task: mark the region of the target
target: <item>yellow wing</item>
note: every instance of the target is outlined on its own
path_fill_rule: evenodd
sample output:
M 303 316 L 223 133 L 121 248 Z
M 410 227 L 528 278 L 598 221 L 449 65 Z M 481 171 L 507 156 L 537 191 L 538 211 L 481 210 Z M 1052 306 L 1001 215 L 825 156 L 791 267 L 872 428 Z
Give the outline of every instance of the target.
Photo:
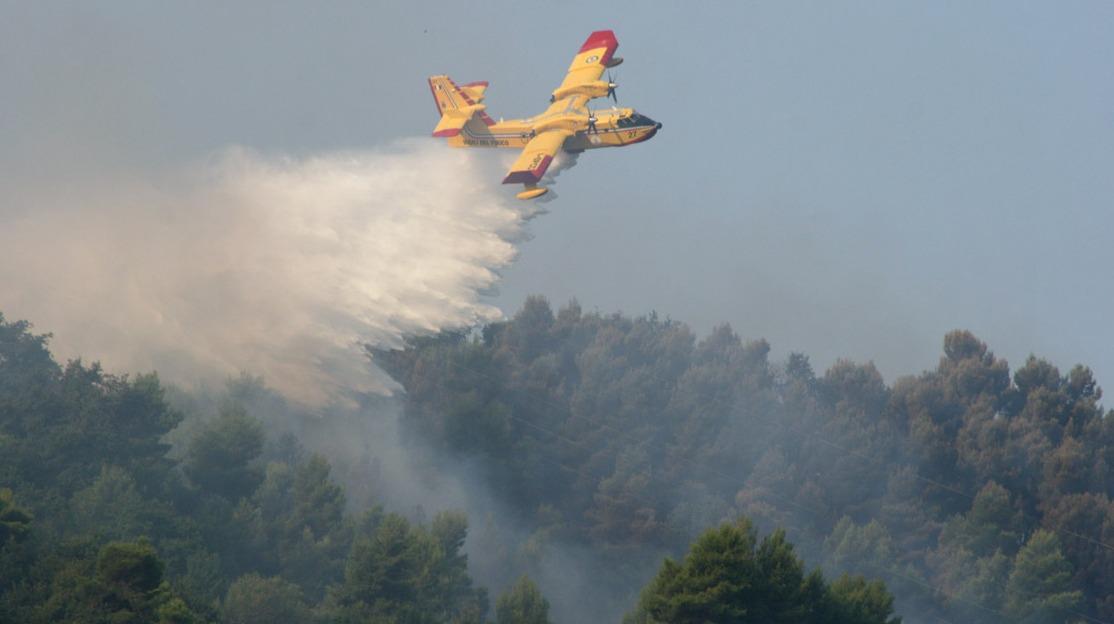
M 618 47 L 618 42 L 612 30 L 603 30 L 591 33 L 574 58 L 564 79 L 556 91 L 560 92 L 569 88 L 596 81 L 600 79 Z
M 543 132 L 535 136 L 529 141 L 503 181 L 504 184 L 517 183 L 533 185 L 539 182 L 555 156 L 562 146 L 567 138 L 574 134 L 569 131 L 556 129 Z

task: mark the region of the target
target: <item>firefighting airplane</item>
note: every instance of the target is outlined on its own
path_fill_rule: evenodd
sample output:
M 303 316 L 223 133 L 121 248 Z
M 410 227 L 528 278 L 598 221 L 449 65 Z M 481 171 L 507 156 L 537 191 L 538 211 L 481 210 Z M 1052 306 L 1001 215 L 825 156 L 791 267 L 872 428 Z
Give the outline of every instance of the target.
M 503 181 L 504 184 L 523 183 L 526 189 L 516 195 L 520 199 L 532 199 L 547 193 L 547 188 L 538 185 L 557 152 L 563 148 L 566 152 L 577 153 L 588 149 L 624 146 L 649 140 L 663 125 L 629 108 L 593 111 L 587 107 L 591 99 L 610 96 L 617 102 L 615 82 L 600 80 L 605 71 L 622 63 L 622 58 L 613 56 L 619 44 L 611 29 L 591 33 L 575 56 L 563 81 L 550 97 L 551 104 L 545 112 L 534 117 L 496 122 L 486 112 L 483 102 L 488 83 L 484 81 L 458 85 L 446 75 L 429 77 L 429 84 L 441 118 L 432 135 L 447 138 L 451 147 L 499 147 L 520 148 L 522 152 Z

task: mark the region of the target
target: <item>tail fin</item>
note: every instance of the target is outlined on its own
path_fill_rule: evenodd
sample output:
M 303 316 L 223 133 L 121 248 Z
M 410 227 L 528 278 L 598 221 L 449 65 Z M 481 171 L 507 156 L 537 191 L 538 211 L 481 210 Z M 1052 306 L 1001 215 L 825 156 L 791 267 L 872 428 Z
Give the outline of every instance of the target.
M 494 125 L 494 120 L 485 112 L 486 106 L 481 104 L 488 82 L 473 82 L 460 87 L 448 77 L 444 75 L 429 77 L 430 88 L 441 119 L 434 131 L 433 136 L 442 137 L 456 136 L 467 122 L 475 116 L 488 126 Z

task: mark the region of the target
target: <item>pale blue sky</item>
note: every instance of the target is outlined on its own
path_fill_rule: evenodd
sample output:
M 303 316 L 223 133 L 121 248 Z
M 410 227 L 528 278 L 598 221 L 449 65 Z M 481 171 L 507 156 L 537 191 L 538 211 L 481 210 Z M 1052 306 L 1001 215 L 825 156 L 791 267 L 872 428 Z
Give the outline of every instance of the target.
M 838 356 L 874 360 L 889 377 L 934 366 L 946 330 L 969 327 L 1015 366 L 1032 350 L 1065 368 L 1078 361 L 1093 366 L 1101 383 L 1114 387 L 1114 249 L 1114 3 L 943 2 L 465 3 L 106 3 L 0 3 L 0 184 L 16 179 L 82 176 L 91 153 L 100 166 L 141 167 L 191 161 L 230 144 L 294 153 L 379 145 L 395 138 L 426 135 L 437 121 L 424 77 L 445 72 L 462 81 L 490 80 L 487 103 L 494 115 L 523 116 L 539 111 L 588 32 L 611 27 L 620 41 L 619 101 L 665 123 L 656 139 L 629 149 L 592 151 L 560 178 L 551 212 L 538 220 L 493 301 L 510 313 L 532 292 L 560 303 L 575 295 L 590 310 L 663 313 L 692 324 L 700 333 L 725 320 L 746 338 L 767 337 L 778 355 L 804 350 L 821 369 Z M 498 184 L 504 156 L 491 152 L 492 184 Z

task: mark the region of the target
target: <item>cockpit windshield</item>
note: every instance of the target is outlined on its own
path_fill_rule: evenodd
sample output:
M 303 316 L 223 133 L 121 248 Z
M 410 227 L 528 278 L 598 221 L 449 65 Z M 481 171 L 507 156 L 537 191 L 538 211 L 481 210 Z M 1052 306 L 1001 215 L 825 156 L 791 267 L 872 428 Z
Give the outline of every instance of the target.
M 632 112 L 630 116 L 619 119 L 616 125 L 620 128 L 626 128 L 654 125 L 657 123 L 649 118 L 636 112 Z

